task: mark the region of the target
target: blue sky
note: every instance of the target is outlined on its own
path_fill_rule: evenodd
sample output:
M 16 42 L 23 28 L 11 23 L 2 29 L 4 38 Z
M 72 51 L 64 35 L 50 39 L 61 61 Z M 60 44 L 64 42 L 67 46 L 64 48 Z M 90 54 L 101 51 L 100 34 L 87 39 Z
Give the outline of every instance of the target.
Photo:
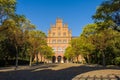
M 95 12 L 97 7 L 105 0 L 17 0 L 17 8 L 16 10 L 18 14 L 24 14 L 31 22 L 32 23 L 36 25 L 38 30 L 41 30 L 47 34 L 48 29 L 50 28 L 50 24 L 55 24 L 56 20 L 56 18 L 60 18 L 63 19 L 63 22 L 68 24 L 70 30 L 71 28 L 72 32 L 72 35 L 75 36 L 79 36 L 82 31 L 82 28 L 86 25 L 92 23 L 93 23 L 93 21 L 91 17 Z

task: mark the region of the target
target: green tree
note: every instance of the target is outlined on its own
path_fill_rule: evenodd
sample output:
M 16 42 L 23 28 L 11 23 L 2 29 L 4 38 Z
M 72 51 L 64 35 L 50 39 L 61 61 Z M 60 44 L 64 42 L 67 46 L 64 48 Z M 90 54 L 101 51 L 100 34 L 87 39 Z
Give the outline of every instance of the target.
M 85 26 L 81 35 L 82 39 L 83 37 L 83 43 L 81 38 L 81 42 L 82 42 L 81 46 L 83 46 L 83 51 L 84 55 L 86 55 L 86 53 L 84 53 L 84 50 L 89 52 L 88 54 L 90 54 L 90 58 L 93 59 L 94 59 L 95 63 L 97 63 L 95 62 L 101 63 L 101 58 L 102 60 L 102 64 L 105 65 L 106 65 L 106 61 L 107 63 L 111 63 L 115 56 L 115 52 L 116 54 L 115 50 L 118 51 L 118 49 L 114 46 L 116 43 L 116 41 L 119 41 L 118 37 L 115 36 L 119 36 L 119 32 L 118 34 L 117 31 L 115 31 L 110 28 L 108 29 L 109 28 L 104 28 L 100 29 L 102 28 L 98 25 L 104 26 L 109 24 L 108 23 L 104 24 L 106 23 L 99 23 L 99 25 L 95 24 L 90 24 Z
M 74 52 L 71 46 L 70 46 L 66 48 L 64 56 L 66 57 L 68 61 L 73 61 L 73 59 L 75 56 Z
M 111 27 L 115 30 L 116 30 L 120 32 L 120 9 L 119 4 L 120 6 L 120 0 L 107 0 L 105 1 L 98 7 L 96 12 L 93 16 L 93 19 L 95 19 L 95 21 L 99 23 L 100 22 L 108 23 L 111 22 L 113 23 L 108 26 L 103 26 L 106 27 Z
M 3 22 L 1 27 L 0 28 L 5 29 L 3 28 L 8 28 L 6 29 L 0 33 L 2 38 L 1 40 L 4 41 L 9 40 L 9 44 L 10 42 L 13 46 L 14 44 L 14 49 L 17 51 L 13 53 L 16 53 L 16 69 L 18 65 L 18 59 L 19 55 L 25 53 L 27 51 L 27 47 L 29 47 L 26 45 L 29 45 L 27 41 L 28 36 L 28 32 L 33 29 L 35 28 L 33 24 L 31 24 L 29 20 L 28 20 L 22 15 L 14 15 L 12 18 L 14 19 L 8 19 Z
M 23 44 L 21 48 L 21 52 L 20 57 L 21 55 L 22 59 L 26 57 L 27 58 L 29 57 L 27 56 L 29 52 L 29 50 L 28 50 L 31 46 L 29 42 L 28 41 L 29 36 L 29 32 L 35 29 L 35 25 L 34 25 L 27 19 L 23 16 L 20 16 L 20 20 L 19 18 L 20 23 L 19 26 L 20 24 L 20 29 L 22 32 L 22 36 Z M 15 18 L 16 20 L 18 19 L 16 18 Z
M 30 55 L 29 53 L 30 57 L 30 67 L 32 64 L 32 59 L 34 55 L 38 53 L 40 48 L 42 45 L 43 44 L 44 44 L 45 37 L 46 37 L 45 33 L 44 33 L 41 31 L 40 31 L 33 30 L 29 32 L 29 36 L 28 41 L 30 43 L 31 47 L 29 50 L 30 50 Z M 38 63 L 38 60 L 37 61 Z
M 99 29 L 99 28 L 97 24 L 87 24 L 83 29 L 81 36 L 83 36 L 87 38 L 88 37 L 95 34 L 95 32 L 96 34 Z
M 93 52 L 95 49 L 95 47 L 93 43 L 92 42 L 92 36 L 97 33 L 98 29 L 99 31 L 99 26 L 98 28 L 97 24 L 89 24 L 87 25 L 83 28 L 83 29 L 82 33 L 79 38 L 80 38 L 81 45 L 82 53 L 82 54 L 85 59 L 87 63 L 91 63 L 91 56 Z
M 44 57 L 44 62 L 45 64 L 45 59 L 48 60 L 46 59 L 51 60 L 52 60 L 52 56 L 54 55 L 53 49 L 50 47 L 46 45 L 45 45 L 41 47 L 40 52 L 43 56 L 41 57 Z M 42 58 L 40 59 L 42 60 Z M 41 61 L 41 62 L 42 62 L 43 61 Z
M 106 65 L 107 57 L 108 59 L 110 52 L 111 54 L 110 50 L 111 52 L 113 48 L 112 48 L 115 43 L 114 42 L 114 38 L 116 35 L 117 34 L 114 35 L 115 31 L 111 29 L 106 29 L 99 32 L 100 33 L 95 34 L 92 40 L 93 40 L 93 44 L 95 45 L 97 50 L 99 51 L 102 56 L 102 63 L 104 67 Z M 110 49 L 110 47 L 111 47 L 111 48 Z M 108 54 L 107 55 L 107 53 L 108 53 Z M 114 54 L 115 54 L 115 53 L 114 52 Z M 112 59 L 112 58 L 111 57 L 111 59 Z
M 18 65 L 18 60 L 19 48 L 22 44 L 23 42 L 22 37 L 22 33 L 19 27 L 16 26 L 16 22 L 14 20 L 10 19 L 9 19 L 5 21 L 4 22 L 2 26 L 3 27 L 8 27 L 8 28 L 5 32 L 6 39 L 9 39 L 11 44 L 13 44 L 15 48 L 16 52 L 16 68 Z
M 79 61 L 79 55 L 82 54 L 81 49 L 82 51 L 81 46 L 81 42 L 79 38 L 74 38 L 73 40 L 72 38 L 70 45 L 71 43 L 72 49 L 73 51 L 77 61 L 78 64 Z
M 100 40 L 102 38 L 104 39 L 101 41 L 109 42 L 109 47 L 108 45 L 107 47 L 108 43 L 103 44 L 107 46 L 106 47 L 104 51 L 106 53 L 108 53 L 106 59 L 107 61 L 108 59 L 107 60 L 108 56 L 108 54 L 109 56 L 111 52 L 112 53 L 112 57 L 110 57 L 109 62 L 111 59 L 112 61 L 114 57 L 120 57 L 118 56 L 119 52 L 119 46 L 118 48 L 119 44 L 119 40 L 118 36 L 119 38 L 119 33 L 116 32 L 117 30 L 119 32 L 120 32 L 120 9 L 119 4 L 120 6 L 120 0 L 106 0 L 108 1 L 104 1 L 97 9 L 96 12 L 93 16 L 93 19 L 95 19 L 95 21 L 99 27 L 102 27 L 99 29 L 102 29 L 98 32 L 100 32 L 99 35 Z M 109 31 L 109 28 L 115 29 L 112 31 L 108 32 L 106 32 L 104 32 L 108 30 Z M 111 40 L 108 40 L 107 38 L 111 38 Z M 102 44 L 104 43 L 100 42 L 98 42 Z M 100 39 L 100 34 L 101 34 L 101 38 Z M 98 37 L 98 35 L 96 34 L 97 36 L 96 37 Z M 112 37 L 109 36 L 113 35 L 112 36 Z M 107 37 L 105 38 L 107 39 L 103 38 L 105 37 Z M 96 38 L 97 41 L 98 38 Z M 115 45 L 118 44 L 117 46 Z M 115 32 L 114 30 L 116 30 Z M 95 38 L 95 36 L 93 37 Z M 104 36 L 104 37 L 103 37 L 102 36 Z M 102 45 L 101 46 L 102 48 Z
M 14 15 L 16 7 L 16 0 L 0 0 L 0 24 L 1 26 L 3 21 L 4 23 L 4 19 L 5 20 L 11 16 Z
M 82 36 L 79 37 L 80 39 L 81 44 L 80 42 L 81 46 L 81 50 L 82 54 L 81 55 L 85 58 L 86 62 L 90 64 L 91 62 L 90 63 L 91 59 L 91 55 L 93 52 L 95 48 L 96 47 L 92 44 L 91 40 L 91 36 L 86 37 L 82 35 Z

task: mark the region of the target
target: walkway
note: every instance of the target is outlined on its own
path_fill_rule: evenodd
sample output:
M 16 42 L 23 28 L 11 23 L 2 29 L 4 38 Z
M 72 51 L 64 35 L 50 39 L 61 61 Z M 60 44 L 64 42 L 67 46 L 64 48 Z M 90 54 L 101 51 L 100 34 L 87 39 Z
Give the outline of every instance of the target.
M 33 66 L 32 67 L 26 66 L 21 66 L 17 69 L 19 70 L 14 70 L 14 67 L 0 68 L 0 80 L 82 80 L 78 78 L 84 75 L 84 77 L 89 75 L 90 76 L 95 76 L 93 75 L 99 76 L 112 75 L 110 74 L 119 75 L 120 73 L 120 68 L 114 67 L 115 68 L 111 67 L 107 68 L 99 66 L 93 65 L 86 65 L 74 64 L 71 63 L 67 64 L 48 64 Z M 84 78 L 83 80 L 85 80 Z M 92 78 L 91 80 L 93 80 Z

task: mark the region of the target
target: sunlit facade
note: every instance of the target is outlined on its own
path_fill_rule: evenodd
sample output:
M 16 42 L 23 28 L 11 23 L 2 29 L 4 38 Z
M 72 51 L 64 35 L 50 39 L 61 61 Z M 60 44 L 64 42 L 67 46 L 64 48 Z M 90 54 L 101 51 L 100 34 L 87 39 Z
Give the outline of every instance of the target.
M 56 63 L 54 62 L 58 63 L 56 62 L 60 63 L 64 63 L 65 61 L 64 53 L 66 48 L 69 46 L 69 42 L 70 42 L 72 37 L 72 33 L 70 29 L 69 31 L 68 24 L 64 24 L 62 20 L 62 19 L 57 18 L 56 20 L 56 24 L 50 26 L 50 29 L 48 30 L 47 41 L 48 46 L 52 47 L 55 53 L 55 57 L 54 55 L 53 58 L 52 62 Z

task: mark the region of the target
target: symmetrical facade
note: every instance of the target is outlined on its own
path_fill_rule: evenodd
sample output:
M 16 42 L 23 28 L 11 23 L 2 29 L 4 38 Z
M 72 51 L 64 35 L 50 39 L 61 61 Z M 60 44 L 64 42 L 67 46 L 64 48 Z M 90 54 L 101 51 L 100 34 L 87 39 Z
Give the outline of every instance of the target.
M 57 18 L 56 23 L 55 25 L 51 25 L 51 26 L 48 32 L 47 38 L 47 42 L 48 46 L 52 47 L 55 53 L 55 57 L 54 55 L 52 62 L 55 62 L 64 63 L 65 61 L 64 53 L 66 48 L 69 46 L 69 41 L 70 43 L 72 36 L 72 34 L 71 29 L 70 31 L 67 24 L 63 24 L 63 21 L 61 19 Z

